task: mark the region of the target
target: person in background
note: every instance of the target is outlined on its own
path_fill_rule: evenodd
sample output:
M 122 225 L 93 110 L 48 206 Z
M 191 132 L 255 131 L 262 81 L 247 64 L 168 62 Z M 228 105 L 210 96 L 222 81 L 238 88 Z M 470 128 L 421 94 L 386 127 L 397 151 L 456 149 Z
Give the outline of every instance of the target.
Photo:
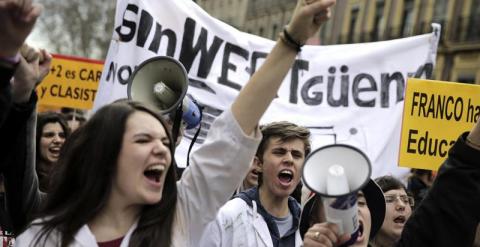
M 48 192 L 52 173 L 56 168 L 56 163 L 60 154 L 60 151 L 66 139 L 70 134 L 70 129 L 64 117 L 61 113 L 51 112 L 39 113 L 37 119 L 36 142 L 36 170 L 39 181 L 41 192 Z
M 75 131 L 75 130 L 86 122 L 85 112 L 82 110 L 75 109 L 71 108 L 67 108 L 65 107 L 61 109 L 61 113 L 64 114 L 71 132 Z
M 163 120 L 154 112 L 136 102 L 118 102 L 102 107 L 82 126 L 67 139 L 58 162 L 60 170 L 55 176 L 54 185 L 41 215 L 17 239 L 17 246 L 39 245 L 58 246 L 78 245 L 89 246 L 156 246 L 160 243 L 164 246 L 198 246 L 199 240 L 207 224 L 214 219 L 219 208 L 226 202 L 247 173 L 261 138 L 258 128 L 258 122 L 276 95 L 281 84 L 295 60 L 300 44 L 317 32 L 321 23 L 329 17 L 322 14 L 333 1 L 299 1 L 286 32 L 298 43 L 282 40 L 278 41 L 261 66 L 252 76 L 231 105 L 213 123 L 204 143 L 192 153 L 190 166 L 186 168 L 180 180 L 176 183 L 175 169 L 173 169 L 173 140 Z
M 432 171 L 431 170 L 417 169 L 411 169 L 411 174 L 408 178 L 407 191 L 408 191 L 412 194 L 415 201 L 415 205 L 419 205 L 428 192 L 429 189 L 432 185 L 435 178 Z
M 350 234 L 338 235 L 339 230 L 337 225 L 333 223 L 327 222 L 325 212 L 324 205 L 320 196 L 314 193 L 312 193 L 306 202 L 303 208 L 300 225 L 300 232 L 304 242 L 304 247 L 317 247 L 346 246 L 344 243 L 350 239 Z M 385 200 L 382 191 L 376 183 L 370 178 L 368 182 L 357 194 L 358 219 L 359 223 L 359 235 L 355 242 L 347 246 L 363 247 L 369 246 L 370 240 L 376 236 L 382 226 L 386 212 Z
M 404 184 L 399 180 L 391 176 L 383 176 L 375 179 L 375 181 L 381 188 L 384 194 L 386 205 L 386 212 L 384 221 L 380 230 L 375 237 L 376 238 L 370 240 L 372 247 L 388 247 L 395 246 L 396 242 L 399 240 L 405 224 L 411 215 L 414 204 L 414 200 L 412 196 L 408 195 Z
M 249 171 L 248 172 L 242 183 L 237 189 L 235 193 L 235 195 L 243 191 L 245 191 L 252 188 L 257 186 L 258 184 L 258 176 L 260 172 L 260 169 L 254 160 L 252 160 Z

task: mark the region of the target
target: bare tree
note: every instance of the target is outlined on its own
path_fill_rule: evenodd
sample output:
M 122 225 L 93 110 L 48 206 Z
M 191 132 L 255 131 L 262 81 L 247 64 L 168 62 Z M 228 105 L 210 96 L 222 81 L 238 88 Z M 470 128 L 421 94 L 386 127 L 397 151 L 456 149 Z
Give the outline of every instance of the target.
M 93 0 L 39 0 L 44 6 L 44 12 L 37 24 L 43 38 L 47 40 L 48 44 L 54 53 L 66 54 L 99 59 L 104 59 L 106 55 L 112 34 L 114 22 L 115 9 L 116 1 L 112 0 L 103 1 Z

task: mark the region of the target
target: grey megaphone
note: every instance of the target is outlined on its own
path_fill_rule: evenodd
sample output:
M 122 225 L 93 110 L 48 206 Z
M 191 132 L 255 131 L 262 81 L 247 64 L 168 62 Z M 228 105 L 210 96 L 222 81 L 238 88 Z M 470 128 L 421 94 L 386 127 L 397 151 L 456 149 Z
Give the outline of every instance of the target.
M 321 196 L 327 221 L 337 224 L 341 234 L 347 233 L 351 235 L 351 238 L 346 245 L 353 244 L 356 240 L 359 234 L 359 230 L 357 200 L 357 194 L 369 181 L 371 174 L 371 165 L 369 160 L 365 154 L 358 149 L 348 145 L 336 144 L 322 147 L 312 152 L 307 158 L 303 167 L 302 176 L 303 182 L 307 187 Z
M 139 65 L 134 71 L 129 80 L 127 90 L 128 98 L 133 100 L 142 102 L 147 105 L 156 109 L 162 114 L 174 113 L 182 103 L 182 120 L 187 124 L 187 129 L 195 127 L 200 123 L 200 111 L 198 107 L 186 94 L 188 87 L 188 75 L 183 65 L 173 58 L 165 56 L 158 56 L 146 60 Z

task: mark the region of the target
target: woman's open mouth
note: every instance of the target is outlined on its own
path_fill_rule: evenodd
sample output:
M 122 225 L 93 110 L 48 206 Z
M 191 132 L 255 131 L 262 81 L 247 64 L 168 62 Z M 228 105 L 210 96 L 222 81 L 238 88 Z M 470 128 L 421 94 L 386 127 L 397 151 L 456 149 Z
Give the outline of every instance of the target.
M 151 165 L 153 166 L 149 166 L 144 172 L 145 177 L 150 181 L 155 183 L 159 183 L 160 181 L 160 179 L 165 169 L 165 166 L 163 165 Z

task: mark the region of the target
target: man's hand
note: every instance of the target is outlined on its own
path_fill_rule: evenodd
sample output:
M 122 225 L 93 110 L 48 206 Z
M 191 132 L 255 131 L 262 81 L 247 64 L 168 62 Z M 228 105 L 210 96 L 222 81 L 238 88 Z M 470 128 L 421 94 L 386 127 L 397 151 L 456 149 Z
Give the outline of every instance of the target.
M 287 31 L 295 40 L 301 44 L 305 44 L 306 40 L 311 37 L 319 30 L 320 26 L 330 18 L 331 12 L 331 7 L 335 4 L 336 0 L 298 0 L 294 13 L 290 22 L 287 27 Z
M 32 4 L 32 0 L 0 0 L 0 42 L 1 46 L 0 51 L 0 57 L 14 57 L 18 52 L 20 48 L 31 31 L 35 23 L 37 18 L 41 14 L 42 7 L 39 5 Z
M 304 239 L 304 247 L 331 247 L 338 246 L 343 243 L 349 240 L 350 236 L 346 234 L 339 236 L 338 235 L 339 230 L 337 225 L 332 223 L 325 222 L 323 223 L 318 223 L 313 225 L 309 229 L 305 234 Z
M 52 56 L 45 50 L 38 50 L 25 44 L 21 49 L 21 60 L 14 75 L 12 90 L 13 101 L 16 103 L 23 103 L 28 101 L 32 93 L 35 88 L 44 78 L 48 73 L 50 68 Z

